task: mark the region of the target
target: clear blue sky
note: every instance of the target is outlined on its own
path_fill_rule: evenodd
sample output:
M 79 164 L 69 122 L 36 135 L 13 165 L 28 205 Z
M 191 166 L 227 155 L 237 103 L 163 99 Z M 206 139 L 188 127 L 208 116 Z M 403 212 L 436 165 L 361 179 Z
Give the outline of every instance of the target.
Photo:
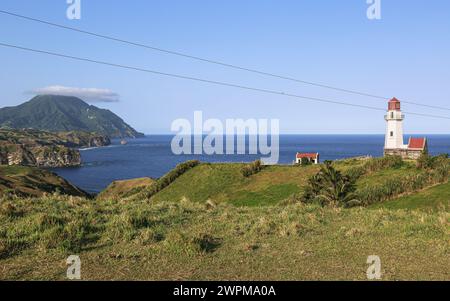
M 29 16 L 173 50 L 293 77 L 405 100 L 450 107 L 450 2 L 446 0 L 382 0 L 382 20 L 371 21 L 366 18 L 367 0 L 307 0 L 277 1 L 255 0 L 199 1 L 165 0 L 104 1 L 82 0 L 82 20 L 70 20 L 66 18 L 66 0 L 1 0 L 0 8 Z M 55 58 L 0 47 L 1 81 L 0 106 L 17 105 L 32 97 L 27 91 L 54 85 L 84 88 L 109 89 L 121 95 L 118 103 L 96 103 L 99 107 L 110 108 L 137 129 L 146 133 L 168 133 L 172 120 L 179 118 L 192 119 L 194 110 L 203 110 L 206 118 L 279 118 L 282 133 L 384 133 L 385 125 L 382 112 L 295 100 L 290 98 L 216 86 Z M 0 42 L 8 43 L 146 68 L 310 96 L 327 98 L 385 108 L 383 101 L 315 88 L 238 71 L 137 48 L 0 15 Z M 405 122 L 405 133 L 449 133 L 450 120 L 408 116 Z M 442 111 L 404 105 L 404 110 L 450 116 L 450 111 Z

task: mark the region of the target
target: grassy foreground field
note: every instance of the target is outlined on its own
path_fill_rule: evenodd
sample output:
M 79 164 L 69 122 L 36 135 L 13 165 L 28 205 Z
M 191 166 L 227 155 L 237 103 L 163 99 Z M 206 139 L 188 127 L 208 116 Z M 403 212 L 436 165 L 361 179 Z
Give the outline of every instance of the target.
M 349 208 L 342 204 L 323 204 L 302 199 L 303 192 L 307 191 L 310 177 L 317 174 L 321 166 L 269 166 L 247 177 L 242 173 L 244 164 L 211 164 L 187 162 L 156 181 L 147 178 L 114 182 L 95 199 L 55 194 L 42 194 L 28 198 L 5 194 L 0 199 L 0 279 L 66 280 L 66 260 L 69 255 L 79 255 L 82 262 L 82 280 L 105 280 L 367 280 L 367 256 L 378 255 L 382 261 L 382 280 L 450 280 L 450 185 L 448 181 L 448 158 L 433 159 L 424 167 L 396 158 L 379 158 L 367 160 L 350 160 L 334 162 L 333 166 L 348 178 L 355 179 L 354 198 L 359 200 L 357 207 Z M 10 177 L 28 175 L 30 169 L 5 167 L 2 171 Z
M 82 279 L 120 279 L 173 280 L 177 279 L 202 280 L 294 280 L 335 279 L 366 280 L 367 260 L 368 255 L 378 255 L 382 259 L 383 280 L 449 280 L 449 262 L 450 214 L 446 211 L 431 212 L 358 208 L 352 209 L 328 208 L 302 204 L 262 207 L 237 207 L 225 204 L 214 207 L 188 201 L 157 203 L 140 202 L 126 203 L 118 201 L 100 202 L 71 197 L 48 197 L 50 198 L 13 200 L 2 203 L 0 224 L 0 279 L 29 279 L 64 280 L 66 271 L 65 261 L 68 255 L 79 254 L 82 261 Z

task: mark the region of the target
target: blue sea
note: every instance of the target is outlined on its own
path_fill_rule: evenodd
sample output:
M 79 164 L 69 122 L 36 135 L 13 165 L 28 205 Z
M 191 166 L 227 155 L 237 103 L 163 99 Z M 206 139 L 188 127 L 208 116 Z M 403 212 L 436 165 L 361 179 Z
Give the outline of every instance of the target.
M 84 190 L 93 193 L 97 193 L 104 189 L 113 181 L 143 177 L 149 177 L 156 178 L 160 177 L 180 163 L 185 161 L 194 159 L 206 162 L 249 162 L 259 159 L 262 155 L 174 155 L 171 150 L 171 141 L 173 136 L 165 135 L 154 135 L 128 141 L 128 145 L 121 145 L 119 140 L 114 140 L 112 146 L 82 150 L 81 154 L 83 163 L 81 167 L 73 168 L 64 168 L 52 169 L 58 174 Z M 369 155 L 374 157 L 383 156 L 384 135 L 281 135 L 280 140 L 280 164 L 292 164 L 297 152 L 319 152 L 321 161 L 332 160 Z M 450 153 L 450 135 L 427 135 L 431 154 Z

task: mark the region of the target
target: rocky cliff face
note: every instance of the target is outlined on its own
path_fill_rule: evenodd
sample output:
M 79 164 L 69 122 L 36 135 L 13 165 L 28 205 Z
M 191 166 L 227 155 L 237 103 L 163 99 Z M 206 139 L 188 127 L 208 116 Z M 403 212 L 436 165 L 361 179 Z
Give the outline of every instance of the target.
M 65 146 L 70 147 L 78 148 L 101 147 L 111 145 L 111 141 L 109 137 L 101 135 L 84 132 L 79 132 L 73 131 L 71 132 L 60 132 L 55 134 L 63 141 Z
M 5 165 L 21 165 L 26 166 L 49 167 L 72 167 L 81 165 L 81 157 L 78 150 L 69 148 L 62 146 L 42 146 L 28 147 L 20 145 L 8 145 L 0 147 L 0 164 Z
M 0 129 L 0 164 L 5 165 L 18 165 L 44 167 L 72 167 L 81 165 L 81 158 L 79 150 L 76 148 L 99 147 L 111 144 L 109 137 L 83 132 L 72 132 L 52 133 L 33 130 L 4 130 Z

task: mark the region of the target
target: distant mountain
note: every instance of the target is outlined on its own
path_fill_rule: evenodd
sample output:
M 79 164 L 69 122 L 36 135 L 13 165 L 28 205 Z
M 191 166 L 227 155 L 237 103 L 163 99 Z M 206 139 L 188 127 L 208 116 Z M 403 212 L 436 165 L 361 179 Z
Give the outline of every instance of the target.
M 54 132 L 71 131 L 76 131 L 95 132 L 102 135 L 106 135 L 112 138 L 134 138 L 143 136 L 143 134 L 138 132 L 109 110 L 101 109 L 86 103 L 79 98 L 66 96 L 44 95 L 35 97 L 27 102 L 15 107 L 8 107 L 0 109 L 0 127 L 7 128 L 21 129 L 28 128 Z

